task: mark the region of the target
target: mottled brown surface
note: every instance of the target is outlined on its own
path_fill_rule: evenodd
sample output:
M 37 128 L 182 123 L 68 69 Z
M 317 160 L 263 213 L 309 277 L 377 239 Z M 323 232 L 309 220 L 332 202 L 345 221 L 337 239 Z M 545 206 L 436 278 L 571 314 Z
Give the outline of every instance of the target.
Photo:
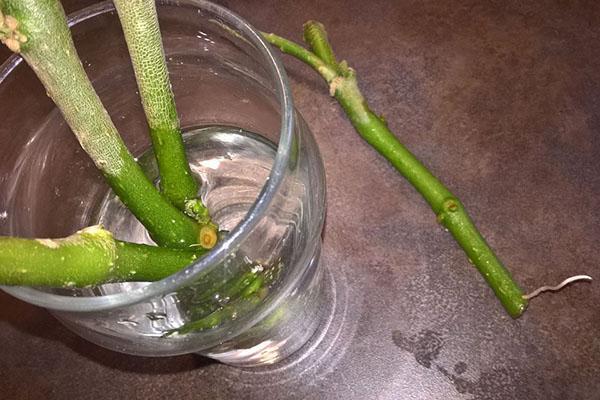
M 144 359 L 117 354 L 87 343 L 62 327 L 47 312 L 0 294 L 0 377 L 2 398 L 97 399 L 137 398 L 294 399 L 600 399 L 600 293 L 598 283 L 576 285 L 534 301 L 525 316 L 515 322 L 507 317 L 490 291 L 449 236 L 440 229 L 426 204 L 389 166 L 359 139 L 316 75 L 296 61 L 286 58 L 297 106 L 317 138 L 325 160 L 328 182 L 328 214 L 324 249 L 325 261 L 335 275 L 339 294 L 335 319 L 325 341 L 332 345 L 328 352 L 319 345 L 312 355 L 285 369 L 239 370 L 193 356 L 164 359 Z M 326 24 L 339 57 L 347 59 L 358 72 L 362 87 L 373 108 L 384 113 L 392 130 L 460 196 L 490 242 L 526 289 L 559 281 L 572 274 L 585 272 L 600 278 L 600 260 L 597 249 L 600 232 L 600 40 L 600 6 L 592 1 L 327 1 L 253 1 L 231 0 L 221 2 L 260 28 L 300 40 L 302 22 L 316 17 Z M 63 1 L 70 11 L 93 1 Z

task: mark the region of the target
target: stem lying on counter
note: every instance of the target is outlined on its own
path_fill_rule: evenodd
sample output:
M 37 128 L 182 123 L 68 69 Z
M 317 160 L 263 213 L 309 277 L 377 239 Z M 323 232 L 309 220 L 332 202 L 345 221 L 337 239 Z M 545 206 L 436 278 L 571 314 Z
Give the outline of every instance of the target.
M 192 175 L 185 152 L 177 110 L 168 72 L 155 3 L 155 0 L 114 0 L 129 51 L 140 94 L 141 101 L 144 109 L 161 178 L 160 183 L 161 190 L 170 202 L 181 210 L 185 211 L 202 223 L 211 223 L 208 211 L 198 198 L 199 185 Z
M 1 21 L 0 38 L 11 50 L 21 54 L 34 71 L 61 112 L 82 146 L 92 159 L 119 198 L 147 229 L 155 241 L 160 245 L 183 248 L 199 243 L 204 246 L 212 247 L 216 241 L 216 229 L 207 229 L 186 216 L 159 193 L 129 152 L 86 75 L 75 49 L 62 7 L 57 0 L 0 0 Z
M 82 230 L 68 237 L 59 239 L 28 239 L 5 237 L 0 237 L 0 285 L 67 287 L 81 287 L 119 281 L 156 281 L 171 275 L 191 263 L 207 251 L 198 247 L 194 250 L 173 249 L 116 241 L 110 232 L 99 226 L 93 226 Z
M 306 41 L 313 51 L 310 51 L 295 43 L 271 33 L 264 35 L 265 39 L 285 53 L 292 55 L 310 66 L 320 74 L 329 85 L 330 94 L 338 100 L 351 122 L 362 138 L 390 162 L 399 173 L 403 175 L 428 203 L 436 215 L 438 220 L 452 235 L 467 255 L 471 263 L 476 267 L 492 289 L 508 313 L 514 318 L 519 317 L 526 309 L 528 301 L 510 275 L 479 232 L 461 202 L 397 139 L 387 126 L 384 120 L 375 114 L 368 106 L 358 87 L 355 71 L 347 66 L 344 61 L 337 63 L 322 24 L 310 20 L 305 26 L 304 35 Z

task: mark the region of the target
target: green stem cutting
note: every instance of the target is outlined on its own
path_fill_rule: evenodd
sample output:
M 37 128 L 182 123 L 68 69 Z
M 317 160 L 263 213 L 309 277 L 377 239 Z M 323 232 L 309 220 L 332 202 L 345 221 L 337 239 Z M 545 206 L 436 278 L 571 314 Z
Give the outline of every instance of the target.
M 327 39 L 323 26 L 319 22 L 310 21 L 305 26 L 305 39 L 315 52 L 310 51 L 295 43 L 271 33 L 264 35 L 265 39 L 285 53 L 292 55 L 310 66 L 319 73 L 328 84 L 331 95 L 335 97 L 362 138 L 390 162 L 395 169 L 418 191 L 431 207 L 438 220 L 452 235 L 487 282 L 508 313 L 515 319 L 525 311 L 528 303 L 521 290 L 475 226 L 465 208 L 456 196 L 415 157 L 396 137 L 389 129 L 384 121 L 370 109 L 366 101 L 359 90 L 355 72 L 343 62 L 337 63 Z
M 48 94 L 59 108 L 83 148 L 89 155 L 120 199 L 147 229 L 155 241 L 160 245 L 183 248 L 199 243 L 210 242 L 201 236 L 202 227 L 186 216 L 159 193 L 129 152 L 89 81 L 76 52 L 62 7 L 57 0 L 0 0 L 0 7 L 3 17 L 0 39 L 12 50 L 20 53 L 36 74 L 45 87 Z
M 82 287 L 110 282 L 131 281 L 156 281 L 171 275 L 191 263 L 207 251 L 199 247 L 195 250 L 173 249 L 116 241 L 111 233 L 99 226 L 93 226 L 79 231 L 69 237 L 58 239 L 27 239 L 7 237 L 0 237 L 0 285 L 67 287 Z
M 160 183 L 161 191 L 179 210 L 190 211 L 189 201 L 197 207 L 202 207 L 198 215 L 208 215 L 204 206 L 197 201 L 199 185 L 192 175 L 185 152 L 177 110 L 168 72 L 156 8 L 155 0 L 115 0 L 114 3 L 119 16 L 139 89 L 141 100 L 149 127 L 150 134 L 161 177 Z

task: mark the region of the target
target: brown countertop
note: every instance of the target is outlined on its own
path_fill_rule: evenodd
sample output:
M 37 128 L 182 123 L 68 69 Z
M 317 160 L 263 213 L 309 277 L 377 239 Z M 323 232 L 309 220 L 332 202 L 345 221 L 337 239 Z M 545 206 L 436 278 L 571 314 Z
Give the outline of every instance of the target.
M 522 319 L 511 320 L 453 240 L 440 228 L 427 205 L 413 189 L 357 136 L 317 74 L 289 57 L 285 58 L 297 106 L 317 139 L 325 161 L 328 183 L 328 215 L 324 238 L 324 262 L 336 278 L 336 301 L 329 329 L 311 352 L 274 367 L 254 370 L 236 369 L 193 355 L 161 359 L 148 359 L 118 354 L 87 343 L 59 324 L 49 313 L 0 293 L 0 397 L 7 399 L 117 399 L 122 398 L 309 399 L 600 399 L 600 293 L 598 283 L 573 285 L 560 293 L 535 299 Z M 573 274 L 587 273 L 600 279 L 600 211 L 600 5 L 592 1 L 372 1 L 253 1 L 229 0 L 220 2 L 250 21 L 254 26 L 300 41 L 303 21 L 319 18 L 326 26 L 337 54 L 355 68 L 365 95 L 374 109 L 384 114 L 392 131 L 462 199 L 482 231 L 526 291 L 544 284 L 554 284 Z M 63 1 L 69 12 L 91 4 L 92 0 Z

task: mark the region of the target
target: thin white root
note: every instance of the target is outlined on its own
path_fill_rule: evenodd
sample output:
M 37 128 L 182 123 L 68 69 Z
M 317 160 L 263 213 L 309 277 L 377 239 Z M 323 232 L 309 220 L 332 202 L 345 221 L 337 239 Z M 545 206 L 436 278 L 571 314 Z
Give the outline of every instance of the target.
M 530 293 L 522 296 L 524 299 L 528 300 L 537 296 L 541 293 L 547 291 L 556 291 L 560 290 L 567 285 L 574 282 L 579 281 L 593 281 L 592 277 L 585 275 L 577 275 L 568 278 L 563 281 L 559 284 L 555 286 L 543 286 L 537 289 Z

